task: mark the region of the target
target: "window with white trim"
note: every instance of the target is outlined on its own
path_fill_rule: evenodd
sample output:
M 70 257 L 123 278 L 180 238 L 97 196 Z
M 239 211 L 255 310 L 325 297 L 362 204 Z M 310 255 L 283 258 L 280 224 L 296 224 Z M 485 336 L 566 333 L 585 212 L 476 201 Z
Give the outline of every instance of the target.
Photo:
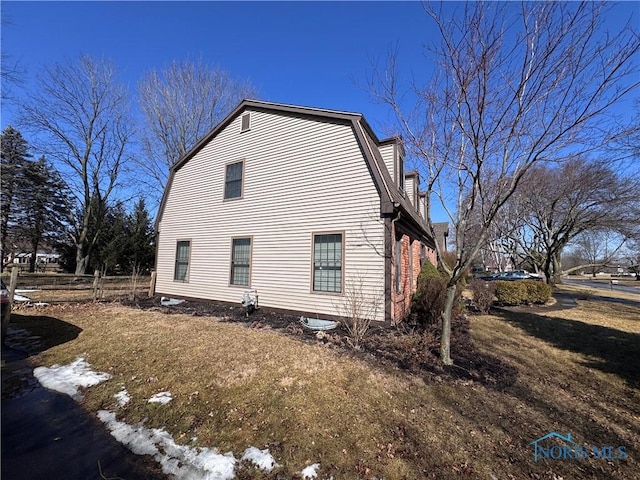
M 174 281 L 187 281 L 188 275 L 189 262 L 190 254 L 190 241 L 177 241 L 176 248 L 175 266 L 174 273 Z
M 233 238 L 232 243 L 231 268 L 230 277 L 230 285 L 250 286 L 251 251 L 251 237 L 247 238 Z
M 315 234 L 313 237 L 313 291 L 319 292 L 342 293 L 343 246 L 343 237 L 342 233 L 331 233 L 327 234 Z
M 226 165 L 225 176 L 225 182 L 224 199 L 228 199 L 241 198 L 242 196 L 244 161 L 239 161 L 237 162 Z

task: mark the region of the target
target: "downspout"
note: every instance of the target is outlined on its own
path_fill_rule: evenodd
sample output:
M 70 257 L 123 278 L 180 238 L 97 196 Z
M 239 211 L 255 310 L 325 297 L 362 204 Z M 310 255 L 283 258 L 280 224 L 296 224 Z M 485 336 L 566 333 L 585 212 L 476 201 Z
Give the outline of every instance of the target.
M 391 253 L 391 260 L 389 264 L 392 268 L 388 275 L 387 279 L 392 277 L 393 269 L 397 270 L 395 263 L 396 256 L 394 253 L 395 243 L 395 223 L 401 218 L 401 211 L 398 209 L 397 215 L 391 222 L 390 230 L 388 236 L 391 248 L 389 250 Z M 392 325 L 395 319 L 394 297 L 397 292 L 396 285 L 397 279 L 396 282 L 390 282 L 391 284 L 389 290 L 389 303 L 390 307 L 389 312 L 389 318 Z M 394 202 L 394 207 L 397 208 L 401 205 Z
M 392 231 L 395 233 L 394 225 L 395 227 L 395 222 L 399 220 L 401 216 L 401 212 L 399 209 L 396 218 L 393 219 L 391 223 L 392 227 Z M 394 207 L 397 208 L 401 205 L 399 204 L 394 202 Z

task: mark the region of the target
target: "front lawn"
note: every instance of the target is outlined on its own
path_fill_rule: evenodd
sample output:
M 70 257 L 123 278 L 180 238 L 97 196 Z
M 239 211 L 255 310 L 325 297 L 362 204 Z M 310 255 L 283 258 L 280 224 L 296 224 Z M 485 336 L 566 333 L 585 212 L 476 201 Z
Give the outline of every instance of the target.
M 95 371 L 111 373 L 112 379 L 85 391 L 84 407 L 93 412 L 103 409 L 115 411 L 119 421 L 166 429 L 178 443 L 241 453 L 249 446 L 268 449 L 282 467 L 263 477 L 238 470 L 240 478 L 290 478 L 310 464 L 319 463 L 318 478 L 384 478 L 388 479 L 449 478 L 638 478 L 640 447 L 640 307 L 624 302 L 602 302 L 593 293 L 572 310 L 501 313 L 470 318 L 471 334 L 479 354 L 505 364 L 514 376 L 508 384 L 474 381 L 472 376 L 443 376 L 420 372 L 420 361 L 407 370 L 404 365 L 362 354 L 354 355 L 330 342 L 312 342 L 278 332 L 200 316 L 144 311 L 115 304 L 64 306 L 22 310 L 13 318 L 14 326 L 42 336 L 46 348 L 33 359 L 37 365 L 67 364 L 82 355 Z M 534 462 L 533 441 L 553 431 L 570 436 L 580 445 L 626 447 L 627 459 L 544 459 Z M 173 399 L 168 404 L 148 403 L 149 398 L 162 391 L 170 391 Z M 115 396 L 124 386 L 132 401 L 118 409 Z

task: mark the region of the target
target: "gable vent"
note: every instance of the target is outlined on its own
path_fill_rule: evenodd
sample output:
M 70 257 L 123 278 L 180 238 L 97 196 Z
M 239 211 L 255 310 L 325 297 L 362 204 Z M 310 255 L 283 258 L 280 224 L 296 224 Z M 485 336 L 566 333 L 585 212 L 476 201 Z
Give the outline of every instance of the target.
M 251 114 L 247 113 L 243 115 L 242 114 L 241 123 L 241 132 L 247 131 L 250 130 L 250 115 Z

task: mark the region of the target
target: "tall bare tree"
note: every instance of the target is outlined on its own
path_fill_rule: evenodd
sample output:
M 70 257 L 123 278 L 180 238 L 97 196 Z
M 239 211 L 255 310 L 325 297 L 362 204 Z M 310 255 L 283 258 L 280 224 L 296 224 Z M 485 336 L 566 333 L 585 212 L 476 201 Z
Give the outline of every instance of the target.
M 69 60 L 47 67 L 38 78 L 38 89 L 25 105 L 22 120 L 37 136 L 37 145 L 55 164 L 69 187 L 74 203 L 70 210 L 72 226 L 71 237 L 76 249 L 76 274 L 83 274 L 89 264 L 90 255 L 100 232 L 100 221 L 123 173 L 133 133 L 132 124 L 129 114 L 129 97 L 124 85 L 118 82 L 113 65 L 105 61 L 98 61 L 88 56 L 82 56 L 76 61 Z M 96 219 L 97 224 L 95 229 L 91 227 L 92 218 Z
M 574 240 L 574 254 L 583 261 L 565 270 L 567 272 L 589 269 L 594 277 L 600 268 L 613 266 L 614 263 L 620 263 L 620 258 L 619 254 L 624 246 L 627 239 L 609 230 L 591 230 L 577 236 Z
M 572 157 L 558 165 L 544 164 L 536 165 L 527 172 L 518 193 L 508 200 L 507 205 L 518 212 L 517 222 L 521 225 L 520 229 L 500 232 L 504 237 L 509 238 L 523 251 L 527 248 L 541 254 L 538 258 L 539 266 L 550 283 L 555 283 L 562 272 L 561 254 L 564 248 L 572 241 L 581 235 L 586 242 L 598 232 L 614 234 L 619 238 L 618 247 L 612 250 L 619 250 L 624 242 L 640 219 L 636 214 L 638 203 L 637 194 L 640 184 L 637 175 L 625 176 L 616 171 L 615 165 L 606 160 L 590 160 L 580 157 Z M 610 260 L 612 252 L 608 255 L 592 254 L 590 263 L 597 267 L 605 258 Z M 586 264 L 579 267 L 585 268 L 590 265 Z M 595 256 L 601 257 L 596 261 Z
M 392 54 L 385 69 L 375 68 L 370 87 L 375 98 L 391 107 L 396 114 L 408 153 L 413 156 L 426 179 L 428 221 L 435 235 L 431 214 L 433 203 L 440 203 L 449 215 L 455 234 L 456 261 L 453 268 L 439 262 L 449 276 L 446 305 L 442 315 L 441 362 L 452 365 L 450 350 L 451 319 L 456 287 L 487 238 L 493 223 L 530 168 L 537 163 L 562 157 L 568 151 L 587 151 L 599 148 L 619 132 L 610 110 L 638 86 L 636 57 L 640 49 L 640 37 L 631 25 L 623 26 L 616 34 L 604 33 L 601 24 L 607 5 L 594 3 L 524 2 L 518 5 L 493 2 L 464 3 L 463 11 L 448 15 L 430 4 L 423 5 L 435 28 L 436 42 L 427 49 L 427 60 L 433 63 L 434 75 L 424 83 L 416 81 L 407 91 L 401 87 L 396 56 Z M 437 245 L 440 260 L 443 253 Z
M 256 91 L 248 82 L 235 79 L 227 71 L 210 66 L 201 61 L 176 61 L 161 71 L 151 71 L 139 84 L 139 101 L 144 119 L 142 134 L 142 146 L 146 157 L 140 162 L 140 166 L 148 176 L 151 193 L 159 199 L 165 186 L 170 167 L 176 162 L 210 130 L 228 114 L 242 99 L 256 96 Z
M 24 79 L 26 72 L 24 68 L 19 61 L 14 61 L 4 48 L 0 53 L 0 99 L 4 102 L 13 100 L 11 92 L 11 86 L 19 86 L 23 84 Z M 3 11 L 1 22 L 2 28 L 8 28 L 12 26 L 12 22 L 7 17 Z

